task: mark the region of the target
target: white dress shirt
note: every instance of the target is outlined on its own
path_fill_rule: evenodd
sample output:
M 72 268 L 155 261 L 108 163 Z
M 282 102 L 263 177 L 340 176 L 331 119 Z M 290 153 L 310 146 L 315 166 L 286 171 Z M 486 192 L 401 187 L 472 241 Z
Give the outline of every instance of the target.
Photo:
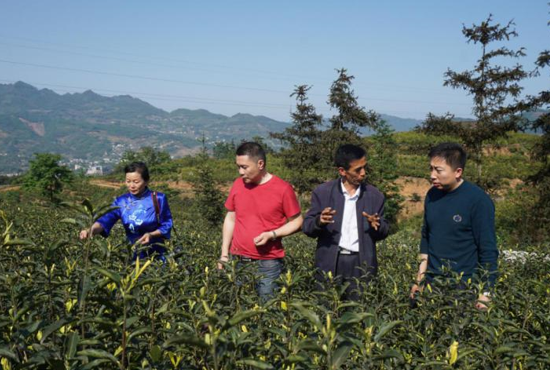
M 359 243 L 357 219 L 356 203 L 360 193 L 360 187 L 357 188 L 354 195 L 350 196 L 342 181 L 341 186 L 345 199 L 342 222 L 341 233 L 341 237 L 339 243 L 339 247 L 354 252 L 359 252 Z

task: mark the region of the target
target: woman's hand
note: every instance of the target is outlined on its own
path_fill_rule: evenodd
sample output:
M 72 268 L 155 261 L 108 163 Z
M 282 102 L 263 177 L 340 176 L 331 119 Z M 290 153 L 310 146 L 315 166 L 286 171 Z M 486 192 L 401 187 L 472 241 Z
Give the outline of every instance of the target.
M 90 229 L 84 229 L 80 231 L 79 238 L 81 240 L 87 239 L 92 237 L 95 235 L 103 233 L 103 229 L 102 225 L 97 222 L 95 222 Z
M 135 242 L 143 245 L 150 244 L 151 234 L 147 232 L 139 239 Z
M 90 234 L 89 230 L 83 229 L 85 230 L 81 230 L 79 235 L 79 239 L 82 240 L 87 239 L 91 233 Z

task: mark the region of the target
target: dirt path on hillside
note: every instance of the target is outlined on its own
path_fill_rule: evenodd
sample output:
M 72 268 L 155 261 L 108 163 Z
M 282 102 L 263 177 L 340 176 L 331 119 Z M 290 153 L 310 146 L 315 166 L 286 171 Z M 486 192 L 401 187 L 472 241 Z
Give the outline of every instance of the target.
M 10 185 L 3 185 L 5 186 L 0 186 L 0 192 L 2 192 L 15 191 L 20 190 L 21 187 L 20 186 Z
M 92 179 L 91 181 L 90 179 L 90 184 L 100 187 L 114 189 L 119 189 L 122 185 L 122 183 L 117 182 L 113 182 L 100 179 Z

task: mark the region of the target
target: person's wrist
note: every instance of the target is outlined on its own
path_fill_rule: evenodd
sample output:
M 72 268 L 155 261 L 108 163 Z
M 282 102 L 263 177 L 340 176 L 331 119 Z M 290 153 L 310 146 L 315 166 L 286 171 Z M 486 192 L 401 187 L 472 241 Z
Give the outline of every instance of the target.
M 277 239 L 277 235 L 275 231 L 273 230 L 270 232 L 272 233 L 272 237 L 271 240 L 274 241 Z
M 316 218 L 315 224 L 316 222 L 317 227 L 321 227 L 325 225 L 321 222 L 321 215 L 318 215 Z

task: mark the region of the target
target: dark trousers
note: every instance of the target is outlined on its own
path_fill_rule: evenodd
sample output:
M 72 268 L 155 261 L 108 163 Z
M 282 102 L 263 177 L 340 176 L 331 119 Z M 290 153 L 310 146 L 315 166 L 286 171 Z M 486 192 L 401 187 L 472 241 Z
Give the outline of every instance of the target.
M 358 301 L 360 296 L 360 291 L 361 287 L 358 283 L 358 281 L 365 273 L 364 269 L 361 268 L 360 260 L 358 252 L 353 254 L 338 254 L 338 257 L 336 271 L 336 278 L 338 282 L 342 284 L 347 283 L 349 284 L 342 297 L 343 300 L 347 300 Z

